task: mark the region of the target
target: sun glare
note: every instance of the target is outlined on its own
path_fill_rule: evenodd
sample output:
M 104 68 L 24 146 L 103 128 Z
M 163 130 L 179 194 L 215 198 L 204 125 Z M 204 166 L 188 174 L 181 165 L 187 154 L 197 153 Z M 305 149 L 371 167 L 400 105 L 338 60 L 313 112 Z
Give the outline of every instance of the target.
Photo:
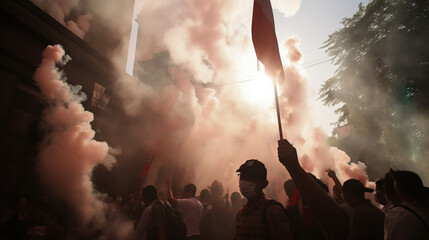
M 272 80 L 268 77 L 262 72 L 258 70 L 250 79 L 250 81 L 242 83 L 240 87 L 241 95 L 242 93 L 243 98 L 247 101 L 265 108 L 273 105 L 274 97 L 273 87 Z

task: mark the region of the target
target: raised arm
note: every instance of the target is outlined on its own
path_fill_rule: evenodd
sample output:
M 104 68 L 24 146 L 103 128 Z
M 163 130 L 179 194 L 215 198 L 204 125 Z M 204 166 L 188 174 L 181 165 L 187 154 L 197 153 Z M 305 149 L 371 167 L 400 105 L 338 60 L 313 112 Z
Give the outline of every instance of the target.
M 178 199 L 174 198 L 172 191 L 172 182 L 171 178 L 168 178 L 167 181 L 167 196 L 168 200 L 170 203 L 170 204 L 175 206 L 177 204 L 177 200 Z
M 330 178 L 333 179 L 333 180 L 335 184 L 333 187 L 333 197 L 335 201 L 339 204 L 341 204 L 345 202 L 342 196 L 342 185 L 338 178 L 337 178 L 336 174 L 334 170 L 329 169 L 328 171 L 327 169 L 327 173 Z
M 338 189 L 342 192 L 342 185 L 338 178 L 337 177 L 335 171 L 331 169 L 330 168 L 327 172 L 328 176 L 332 179 L 333 179 L 334 182 Z
M 278 156 L 280 161 L 286 168 L 300 192 L 312 209 L 320 222 L 328 232 L 333 234 L 338 239 L 347 239 L 349 230 L 349 225 L 348 220 L 342 208 L 311 178 L 299 164 L 296 149 L 286 140 L 278 140 Z

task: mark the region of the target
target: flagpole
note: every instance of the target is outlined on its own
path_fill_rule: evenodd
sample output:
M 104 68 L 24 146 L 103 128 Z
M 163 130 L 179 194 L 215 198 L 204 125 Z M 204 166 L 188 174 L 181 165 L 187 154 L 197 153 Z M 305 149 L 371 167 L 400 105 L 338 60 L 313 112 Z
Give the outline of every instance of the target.
M 275 100 L 277 116 L 278 126 L 279 130 L 280 140 L 283 140 L 283 134 L 282 129 L 281 118 L 279 104 L 278 98 L 277 83 L 277 77 L 275 76 L 273 76 L 273 84 Z M 280 72 L 280 74 L 276 74 L 280 77 L 278 78 L 283 77 L 284 79 L 284 73 L 283 68 Z
M 284 78 L 284 73 L 279 52 L 277 38 L 275 33 L 274 18 L 270 0 L 254 0 L 253 8 L 252 25 L 251 24 L 252 39 L 257 59 L 263 63 L 267 71 L 272 79 L 273 83 L 276 107 L 280 139 L 283 140 L 283 137 L 277 89 L 277 80 L 280 76 Z

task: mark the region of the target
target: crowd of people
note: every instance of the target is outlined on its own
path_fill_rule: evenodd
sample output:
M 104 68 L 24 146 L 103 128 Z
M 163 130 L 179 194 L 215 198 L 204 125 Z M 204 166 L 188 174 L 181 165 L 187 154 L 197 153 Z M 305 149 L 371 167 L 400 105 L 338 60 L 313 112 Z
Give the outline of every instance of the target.
M 377 205 L 365 198 L 365 193 L 374 192 L 357 179 L 349 179 L 341 183 L 333 170 L 328 170 L 327 174 L 335 184 L 330 194 L 328 186 L 312 174 L 306 172 L 300 165 L 295 148 L 286 140 L 279 140 L 278 158 L 292 177 L 284 183 L 284 190 L 289 199 L 283 204 L 265 196 L 264 191 L 268 184 L 267 177 L 267 170 L 262 162 L 255 159 L 247 160 L 237 169 L 240 192 L 225 193 L 221 182 L 216 180 L 206 189 L 198 190 L 193 183 L 185 185 L 183 189 L 173 189 L 173 181 L 169 178 L 164 186 L 168 192 L 161 192 L 153 185 L 144 186 L 141 191 L 130 192 L 125 198 L 117 194 L 108 195 L 104 200 L 109 209 L 108 214 L 113 216 L 119 213 L 134 224 L 134 230 L 129 239 L 227 240 L 232 239 L 240 240 L 273 239 L 323 239 L 366 240 L 376 239 L 395 240 L 403 239 L 418 240 L 429 239 L 429 192 L 418 175 L 414 172 L 389 170 L 382 179 L 376 180 L 374 197 Z M 62 223 L 53 216 L 48 199 L 43 199 L 34 204 L 30 212 L 28 208 L 28 198 L 21 196 L 14 200 L 11 209 L 2 216 L 0 228 L 0 239 L 95 239 L 102 234 L 95 232 L 83 234 L 76 228 L 70 227 L 66 229 Z

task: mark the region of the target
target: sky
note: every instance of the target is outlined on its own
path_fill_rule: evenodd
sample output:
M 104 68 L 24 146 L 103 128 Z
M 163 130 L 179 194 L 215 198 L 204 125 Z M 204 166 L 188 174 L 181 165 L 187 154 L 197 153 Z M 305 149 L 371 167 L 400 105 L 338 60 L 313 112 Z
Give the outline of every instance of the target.
M 274 14 L 277 36 L 279 40 L 295 35 L 299 36 L 300 40 L 300 45 L 303 55 L 302 65 L 308 75 L 308 80 L 313 89 L 312 100 L 310 100 L 314 105 L 314 110 L 319 118 L 319 124 L 329 136 L 333 128 L 332 123 L 336 122 L 337 117 L 334 112 L 335 108 L 329 107 L 322 104 L 321 100 L 317 100 L 318 92 L 323 82 L 333 76 L 337 66 L 332 65 L 330 61 L 328 61 L 329 57 L 325 52 L 325 50 L 320 48 L 330 35 L 342 27 L 341 20 L 346 17 L 350 17 L 357 11 L 359 3 L 366 5 L 370 1 L 352 0 L 303 0 L 299 9 L 295 15 L 286 18 L 280 11 L 274 9 Z

